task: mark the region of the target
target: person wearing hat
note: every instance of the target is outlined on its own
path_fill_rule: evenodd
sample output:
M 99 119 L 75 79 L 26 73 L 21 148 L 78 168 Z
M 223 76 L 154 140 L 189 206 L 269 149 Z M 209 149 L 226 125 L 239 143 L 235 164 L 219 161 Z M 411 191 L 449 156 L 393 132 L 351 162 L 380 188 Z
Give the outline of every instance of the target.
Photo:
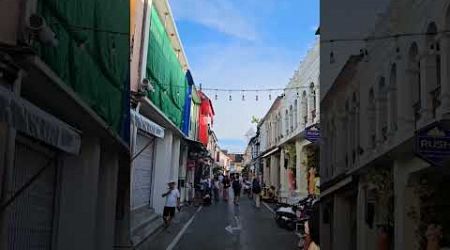
M 163 212 L 163 216 L 166 229 L 169 225 L 170 225 L 171 221 L 175 215 L 175 208 L 179 208 L 177 209 L 180 210 L 180 193 L 178 189 L 176 187 L 176 181 L 172 180 L 168 182 L 168 184 L 169 188 L 167 192 L 162 195 L 162 197 L 166 197 L 166 199 L 165 206 Z

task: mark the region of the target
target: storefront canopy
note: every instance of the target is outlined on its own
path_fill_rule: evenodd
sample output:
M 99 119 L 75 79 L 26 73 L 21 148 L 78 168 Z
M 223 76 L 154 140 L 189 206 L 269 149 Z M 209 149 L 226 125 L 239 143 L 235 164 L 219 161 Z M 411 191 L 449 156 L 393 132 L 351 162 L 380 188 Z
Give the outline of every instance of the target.
M 80 149 L 81 140 L 80 133 L 76 130 L 48 113 L 40 109 L 31 103 L 24 99 L 15 95 L 10 91 L 0 86 L 0 122 L 4 122 L 6 123 L 20 132 L 44 142 L 65 152 L 72 154 L 78 154 Z
M 278 147 L 277 147 L 273 149 L 263 155 L 262 158 L 268 157 L 269 156 L 275 153 L 281 149 Z
M 131 123 L 132 124 L 143 131 L 160 138 L 164 138 L 164 128 L 155 123 L 143 116 L 139 114 L 135 111 L 130 109 Z

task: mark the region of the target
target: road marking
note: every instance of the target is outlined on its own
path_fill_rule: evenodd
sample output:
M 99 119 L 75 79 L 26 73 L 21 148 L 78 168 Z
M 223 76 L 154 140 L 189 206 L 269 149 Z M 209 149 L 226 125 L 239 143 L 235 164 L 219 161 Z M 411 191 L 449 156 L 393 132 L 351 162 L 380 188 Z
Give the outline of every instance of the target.
M 275 214 L 275 211 L 268 205 L 266 204 L 268 203 L 262 202 L 265 207 L 272 213 Z
M 235 230 L 236 231 L 240 231 L 242 229 L 240 221 L 238 217 L 236 216 L 234 217 L 236 221 L 236 227 L 232 227 L 232 225 L 228 225 L 225 229 L 227 231 L 231 234 L 233 234 Z
M 181 238 L 182 236 L 193 221 L 194 220 L 196 216 L 202 208 L 202 206 L 200 206 L 194 214 L 189 220 L 183 227 L 181 231 L 178 233 L 171 243 L 166 249 L 167 250 L 172 250 L 176 245 Z

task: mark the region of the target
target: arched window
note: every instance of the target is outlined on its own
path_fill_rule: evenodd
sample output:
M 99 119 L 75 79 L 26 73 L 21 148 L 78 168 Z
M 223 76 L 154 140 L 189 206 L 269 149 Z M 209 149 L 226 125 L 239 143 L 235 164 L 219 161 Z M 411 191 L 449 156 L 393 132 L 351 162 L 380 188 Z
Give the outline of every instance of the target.
M 368 115 L 369 121 L 368 119 L 369 127 L 369 134 L 368 132 L 369 137 L 370 147 L 375 149 L 376 145 L 376 117 L 375 108 L 376 110 L 375 96 L 373 88 L 372 87 L 369 91 L 368 110 Z
M 292 132 L 294 128 L 294 120 L 293 115 L 294 117 L 293 111 L 293 107 L 294 106 L 290 105 L 289 112 L 290 128 L 291 133 Z
M 378 87 L 378 98 L 379 102 L 378 104 L 379 106 L 378 119 L 380 131 L 379 132 L 380 138 L 382 141 L 386 141 L 387 139 L 388 123 L 388 113 L 387 98 L 387 94 L 388 94 L 385 80 L 384 76 L 379 78 Z
M 432 106 L 433 118 L 437 117 L 436 116 L 436 112 L 437 108 L 440 104 L 440 97 L 441 75 L 441 58 L 440 45 L 439 41 L 437 37 L 438 29 L 435 23 L 433 22 L 428 25 L 427 30 L 427 35 L 426 40 L 427 48 L 430 52 L 430 56 L 426 58 L 427 62 L 427 69 L 431 69 L 433 71 L 426 75 L 427 77 L 426 82 L 430 84 L 429 90 L 431 95 L 431 102 Z
M 286 135 L 290 134 L 289 133 L 289 112 L 287 108 L 285 111 L 285 127 Z
M 302 121 L 304 126 L 307 124 L 308 112 L 307 94 L 306 91 L 303 91 L 302 98 L 302 104 L 301 102 L 302 108 L 302 113 L 303 121 Z
M 390 130 L 392 131 L 396 131 L 397 129 L 397 114 L 398 110 L 397 105 L 397 68 L 395 62 L 391 67 L 390 73 L 389 84 L 389 91 L 390 99 L 389 97 L 390 121 Z
M 297 128 L 298 126 L 298 102 L 297 98 L 294 102 L 294 127 Z
M 411 104 L 414 111 L 415 117 L 416 120 L 420 119 L 421 101 L 421 75 L 420 71 L 421 67 L 419 59 L 419 52 L 417 44 L 413 43 L 410 47 L 408 55 L 408 71 L 409 81 L 411 84 Z
M 283 137 L 283 133 L 282 130 L 283 132 L 282 121 L 282 117 L 280 112 L 278 112 L 278 132 L 279 138 L 282 138 Z
M 316 98 L 316 93 L 315 86 L 313 82 L 311 82 L 310 87 L 310 93 L 311 99 L 310 97 L 311 107 L 310 105 L 311 111 L 311 119 L 313 123 L 315 119 L 317 114 L 316 105 L 317 107 Z

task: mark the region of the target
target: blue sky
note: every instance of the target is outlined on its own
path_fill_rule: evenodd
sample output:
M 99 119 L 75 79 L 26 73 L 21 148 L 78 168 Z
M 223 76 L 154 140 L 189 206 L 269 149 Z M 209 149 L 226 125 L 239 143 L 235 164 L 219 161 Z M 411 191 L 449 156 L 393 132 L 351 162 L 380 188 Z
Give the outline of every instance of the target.
M 319 0 L 169 0 L 177 26 L 190 66 L 195 81 L 197 85 L 201 83 L 204 88 L 252 89 L 271 88 L 281 88 L 285 86 L 302 59 L 316 38 L 314 34 L 319 24 Z M 226 92 L 206 91 L 212 100 L 216 113 L 213 129 L 217 134 L 221 148 L 234 152 L 245 150 L 246 140 L 245 133 L 252 127 L 251 116 L 261 117 L 265 114 L 277 93 L 271 93 L 272 101 L 268 97 L 269 93 L 244 93 L 246 101 L 242 101 L 242 93 L 232 92 L 232 101 L 228 100 L 230 93 Z M 258 102 L 254 96 L 258 94 Z M 218 99 L 214 98 L 217 93 Z

